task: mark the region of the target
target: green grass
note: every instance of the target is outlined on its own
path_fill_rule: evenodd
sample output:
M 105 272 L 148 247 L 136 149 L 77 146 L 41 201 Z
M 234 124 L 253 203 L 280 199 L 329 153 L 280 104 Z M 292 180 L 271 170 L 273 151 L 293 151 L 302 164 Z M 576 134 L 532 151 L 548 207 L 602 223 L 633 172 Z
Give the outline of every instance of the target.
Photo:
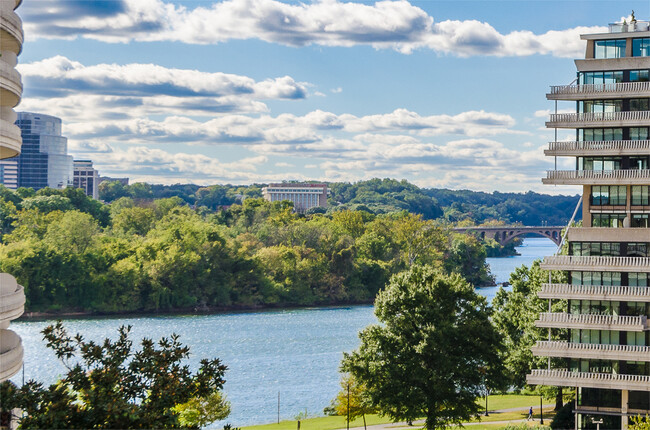
M 537 413 L 539 410 L 539 396 L 508 394 L 506 395 L 491 395 L 488 399 L 488 406 L 489 410 L 507 409 L 520 407 L 523 408 L 533 407 Z M 328 416 L 326 417 L 310 418 L 301 421 L 301 430 L 329 430 L 342 429 L 346 427 L 346 421 L 344 416 Z M 242 427 L 242 430 L 297 430 L 297 422 L 294 420 L 285 420 L 278 423 Z M 521 411 L 522 412 L 491 413 L 489 417 L 482 417 L 481 422 L 512 420 L 518 420 L 527 418 L 527 411 Z M 368 415 L 366 418 L 367 425 L 383 424 L 393 422 L 387 417 L 381 417 L 377 415 Z M 505 425 L 498 425 L 486 424 L 485 426 L 481 425 L 469 426 L 468 429 L 477 430 L 484 429 L 496 429 L 503 428 Z M 360 418 L 350 423 L 350 427 L 363 427 L 363 420 Z M 483 398 L 477 402 L 483 407 L 485 406 L 485 399 Z M 544 417 L 550 416 L 545 408 Z
M 325 417 L 312 418 L 301 420 L 301 430 L 330 430 L 346 428 L 347 423 L 344 416 L 329 416 Z M 286 420 L 279 423 L 268 424 L 245 427 L 242 427 L 242 430 L 297 430 L 297 422 L 293 420 Z M 383 424 L 393 422 L 389 417 L 380 417 L 377 415 L 366 415 L 366 421 L 367 425 Z M 363 418 L 358 419 L 350 422 L 350 427 L 363 427 Z
M 538 408 L 540 399 L 539 396 L 522 395 L 512 394 L 507 394 L 505 395 L 490 395 L 488 398 L 488 409 L 491 410 L 507 409 L 521 407 L 529 407 Z M 485 398 L 479 398 L 478 403 L 484 408 L 485 406 Z M 552 403 L 547 400 L 543 403 Z

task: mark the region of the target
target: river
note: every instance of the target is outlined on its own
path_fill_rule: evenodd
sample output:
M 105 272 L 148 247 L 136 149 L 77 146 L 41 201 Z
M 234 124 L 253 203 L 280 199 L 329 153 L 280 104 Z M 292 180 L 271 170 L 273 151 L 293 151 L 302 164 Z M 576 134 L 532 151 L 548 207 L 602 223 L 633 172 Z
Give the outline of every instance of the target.
M 78 319 L 65 320 L 65 326 L 73 333 L 81 332 L 87 339 L 97 340 L 114 336 L 119 325 L 132 325 L 132 339 L 150 337 L 156 340 L 173 332 L 179 334 L 182 342 L 191 347 L 190 366 L 195 369 L 201 358 L 219 357 L 229 368 L 226 377 L 225 392 L 232 405 L 232 413 L 226 421 L 238 426 L 272 422 L 277 419 L 278 393 L 280 393 L 280 419 L 291 419 L 302 412 L 315 416 L 320 415 L 339 389 L 338 367 L 344 351 L 350 351 L 358 346 L 357 333 L 367 325 L 376 322 L 372 306 L 345 307 L 238 313 L 192 316 L 160 316 Z M 12 328 L 22 337 L 25 351 L 24 378 L 51 383 L 65 371 L 52 352 L 45 347 L 40 332 L 50 321 L 22 321 L 12 323 Z M 519 256 L 487 259 L 498 282 L 507 281 L 510 272 L 522 264 L 529 265 L 536 259 L 554 253 L 555 247 L 549 239 L 527 237 L 518 249 Z M 477 289 L 491 300 L 496 292 L 497 287 Z M 23 374 L 19 373 L 12 380 L 18 384 L 23 380 Z M 211 428 L 220 428 L 223 423 L 216 423 Z

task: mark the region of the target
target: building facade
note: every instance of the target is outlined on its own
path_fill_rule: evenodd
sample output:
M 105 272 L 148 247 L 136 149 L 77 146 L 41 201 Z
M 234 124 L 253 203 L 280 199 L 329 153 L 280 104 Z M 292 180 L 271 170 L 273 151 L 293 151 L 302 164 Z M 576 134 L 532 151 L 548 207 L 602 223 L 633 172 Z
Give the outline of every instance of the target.
M 262 194 L 265 199 L 270 202 L 288 200 L 294 202 L 294 207 L 297 212 L 304 212 L 315 207 L 326 207 L 327 203 L 328 189 L 326 184 L 296 183 L 280 183 L 278 184 L 272 184 L 262 189 Z
M 22 23 L 15 10 L 20 4 L 22 0 L 2 0 L 0 4 L 0 68 L 0 160 L 18 155 L 21 150 L 21 132 L 14 124 L 16 115 L 13 109 L 20 101 L 22 93 L 21 77 L 15 69 L 17 58 L 21 51 L 23 38 Z M 22 287 L 18 285 L 13 277 L 4 273 L 0 273 L 0 382 L 5 380 L 16 374 L 22 368 L 23 354 L 22 341 L 18 335 L 9 329 L 10 321 L 14 320 L 24 313 L 25 294 Z M 0 410 L 0 425 L 5 426 L 10 425 L 11 416 Z
M 99 178 L 98 171 L 93 168 L 92 160 L 74 160 L 73 165 L 73 187 L 78 188 L 83 190 L 87 196 L 98 199 L 98 192 Z
M 532 352 L 537 356 L 548 357 L 548 368 L 535 370 L 527 378 L 529 384 L 568 387 L 576 389 L 576 429 L 596 429 L 599 421 L 602 429 L 627 429 L 630 417 L 650 413 L 650 336 L 648 321 L 650 314 L 650 170 L 650 23 L 633 20 L 629 23 L 611 24 L 608 33 L 581 35 L 587 44 L 585 59 L 576 60 L 577 80 L 569 85 L 552 87 L 547 99 L 556 101 L 556 112 L 545 125 L 550 128 L 568 130 L 575 131 L 574 141 L 552 141 L 545 155 L 556 157 L 570 157 L 575 160 L 575 170 L 551 170 L 543 180 L 545 184 L 582 186 L 583 225 L 567 231 L 568 254 L 545 257 L 542 269 L 564 273 L 566 282 L 550 282 L 542 286 L 538 297 L 549 300 L 549 312 L 540 314 L 536 326 L 549 329 L 549 341 L 538 341 Z M 557 114 L 557 100 L 575 103 L 577 113 Z M 566 300 L 565 312 L 550 313 L 552 301 Z

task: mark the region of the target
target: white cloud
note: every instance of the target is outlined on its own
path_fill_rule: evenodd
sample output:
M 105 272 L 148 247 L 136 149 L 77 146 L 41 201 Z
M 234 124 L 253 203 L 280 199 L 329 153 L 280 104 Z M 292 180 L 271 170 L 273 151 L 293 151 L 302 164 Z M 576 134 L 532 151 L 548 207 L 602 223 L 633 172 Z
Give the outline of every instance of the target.
M 538 54 L 546 54 L 563 57 L 575 57 L 583 54 L 585 44 L 577 36 L 581 33 L 606 31 L 600 27 L 582 27 L 536 34 L 526 30 L 502 34 L 488 23 L 472 20 L 449 20 L 437 22 L 423 10 L 404 0 L 391 1 L 385 0 L 370 4 L 324 0 L 307 3 L 288 4 L 275 0 L 225 0 L 190 9 L 180 4 L 166 3 L 161 0 L 116 0 L 112 2 L 91 2 L 55 0 L 44 0 L 23 6 L 26 34 L 32 38 L 67 38 L 84 37 L 108 42 L 149 41 L 176 41 L 191 44 L 212 44 L 235 40 L 255 39 L 291 46 L 352 46 L 365 45 L 380 49 L 392 49 L 407 53 L 417 49 L 429 49 L 441 54 L 464 56 L 482 55 L 505 56 L 524 56 Z

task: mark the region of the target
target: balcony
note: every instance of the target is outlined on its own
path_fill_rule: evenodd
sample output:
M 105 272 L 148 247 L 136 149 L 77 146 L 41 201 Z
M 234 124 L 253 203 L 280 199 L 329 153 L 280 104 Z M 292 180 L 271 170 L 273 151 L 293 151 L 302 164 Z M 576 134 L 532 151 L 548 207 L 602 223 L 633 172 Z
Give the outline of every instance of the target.
M 575 227 L 568 230 L 567 237 L 568 242 L 588 242 L 592 241 L 597 242 L 650 242 L 650 228 L 635 227 L 629 228 L 592 227 Z M 595 213 L 599 213 L 600 206 L 592 206 L 591 210 Z M 612 208 L 618 208 L 616 207 L 609 206 Z
M 5 8 L 0 16 L 0 43 L 3 49 L 11 51 L 17 54 L 21 52 L 22 45 L 24 37 L 22 27 L 22 22 L 16 13 L 12 10 L 6 10 Z
M 12 123 L 4 120 L 0 119 L 0 159 L 12 157 L 20 153 L 22 141 L 20 129 Z
M 547 171 L 547 177 L 542 179 L 543 184 L 568 185 L 627 185 L 646 184 L 650 183 L 650 169 L 628 169 L 624 170 L 606 170 L 602 171 L 596 170 L 553 170 Z
M 590 285 L 553 284 L 545 283 L 542 287 L 537 296 L 543 299 L 563 299 L 586 300 L 623 301 L 642 302 L 650 302 L 650 287 L 634 286 L 614 286 Z
M 548 100 L 584 100 L 595 99 L 618 98 L 638 98 L 650 96 L 650 82 L 626 82 L 624 83 L 590 84 L 578 85 L 552 86 L 550 92 L 546 96 Z
M 610 155 L 614 156 L 619 155 L 650 155 L 650 140 L 616 140 L 614 141 L 572 141 L 550 142 L 548 149 L 544 150 L 545 155 L 550 156 L 585 156 Z
M 546 126 L 550 128 L 572 128 L 595 127 L 626 127 L 647 126 L 650 119 L 650 111 L 625 111 L 621 112 L 587 113 L 574 113 L 550 114 L 550 121 L 546 122 Z
M 570 256 L 562 255 L 560 256 L 553 256 L 545 257 L 540 266 L 544 270 L 581 271 L 600 271 L 623 272 L 646 272 L 650 266 L 650 257 L 624 257 L 602 256 Z
M 4 381 L 17 373 L 22 366 L 23 356 L 23 351 L 22 342 L 19 336 L 10 330 L 0 330 L 0 381 Z
M 650 346 L 620 345 L 577 343 L 573 343 L 561 341 L 539 341 L 531 349 L 535 356 L 576 358 L 580 359 L 593 359 L 614 360 L 637 361 L 650 362 Z
M 17 284 L 14 277 L 4 273 L 0 275 L 0 325 L 15 319 L 22 315 L 24 311 L 25 297 L 23 287 Z
M 562 369 L 533 369 L 526 379 L 528 384 L 533 385 L 563 386 L 570 387 L 582 387 L 608 389 L 618 389 L 638 391 L 650 391 L 650 376 L 640 375 L 615 374 L 603 373 L 573 372 Z
M 2 100 L 2 105 L 14 107 L 19 103 L 22 93 L 22 83 L 20 74 L 10 64 L 6 63 L 0 59 L 0 100 Z
M 601 330 L 630 331 L 641 332 L 647 330 L 647 316 L 631 316 L 609 315 L 585 314 L 551 313 L 541 313 L 539 319 L 534 322 L 536 326 L 542 328 L 562 328 L 585 329 Z

